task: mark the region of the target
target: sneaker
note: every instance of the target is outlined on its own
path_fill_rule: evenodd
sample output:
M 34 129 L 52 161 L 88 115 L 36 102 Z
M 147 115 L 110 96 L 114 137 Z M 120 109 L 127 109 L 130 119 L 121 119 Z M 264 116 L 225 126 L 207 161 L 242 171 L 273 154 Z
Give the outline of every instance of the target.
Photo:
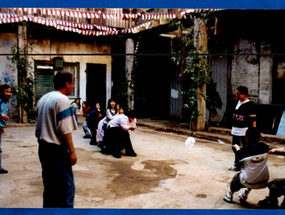
M 93 143 L 91 140 L 90 145 L 98 145 L 98 143 L 93 141 Z
M 229 203 L 232 203 L 233 202 L 233 198 L 228 196 L 227 194 L 223 196 L 223 200 Z
M 82 137 L 85 139 L 91 138 L 91 137 L 90 133 L 89 135 L 86 135 Z
M 117 158 L 121 158 L 121 153 L 113 153 L 113 157 Z
M 101 149 L 101 153 L 104 154 L 108 154 L 109 152 L 106 146 L 102 146 Z
M 134 152 L 130 153 L 126 153 L 125 156 L 137 157 L 136 156 L 138 155 Z
M 246 197 L 248 196 L 243 193 L 239 193 L 238 196 L 241 202 L 242 201 L 246 201 L 248 197 Z
M 8 173 L 8 171 L 4 169 L 1 169 L 0 172 L 0 174 L 4 174 Z
M 228 169 L 231 171 L 240 171 L 241 169 L 241 167 L 236 167 L 238 166 L 234 165 Z

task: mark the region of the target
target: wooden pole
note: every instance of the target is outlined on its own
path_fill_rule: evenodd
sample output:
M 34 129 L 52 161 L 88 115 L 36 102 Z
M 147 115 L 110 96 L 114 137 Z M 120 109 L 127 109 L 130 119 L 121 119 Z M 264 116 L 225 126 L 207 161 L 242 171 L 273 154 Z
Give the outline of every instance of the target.
M 18 26 L 18 50 L 19 54 L 27 54 L 27 26 L 19 25 Z M 27 112 L 24 107 L 25 107 L 24 104 L 19 104 L 19 123 L 28 123 L 28 119 Z M 19 71 L 18 73 L 18 86 L 23 86 L 22 79 L 19 75 Z M 25 55 L 24 57 L 26 57 Z
M 206 94 L 206 85 L 205 83 L 202 87 L 198 87 L 199 98 L 198 99 L 198 111 L 203 115 L 198 117 L 197 118 L 197 129 L 198 131 L 202 131 L 205 130 L 206 118 L 206 102 L 204 98 L 199 94 L 201 93 Z M 204 22 L 198 22 L 199 24 L 199 32 L 200 30 L 199 39 L 199 44 L 197 48 L 200 48 L 200 52 L 203 53 L 205 53 L 208 49 L 208 40 L 206 23 Z M 204 21 L 203 19 L 202 21 Z

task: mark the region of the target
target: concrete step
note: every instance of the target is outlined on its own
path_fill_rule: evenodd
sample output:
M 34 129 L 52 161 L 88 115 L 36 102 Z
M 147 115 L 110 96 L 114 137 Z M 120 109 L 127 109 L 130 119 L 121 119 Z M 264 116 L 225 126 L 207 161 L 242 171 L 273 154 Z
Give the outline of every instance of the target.
M 192 136 L 193 136 L 197 138 L 210 140 L 216 142 L 228 144 L 231 144 L 232 140 L 232 138 L 231 136 L 218 133 L 214 133 L 207 131 L 196 131 L 195 133 L 194 131 Z
M 232 140 L 231 131 L 232 130 L 228 128 L 208 126 L 206 131 L 200 131 L 190 132 L 188 123 L 175 122 L 177 121 L 172 122 L 164 120 L 160 120 L 142 119 L 144 120 L 139 120 L 137 124 L 139 126 L 143 126 L 151 128 L 155 130 L 170 132 L 173 132 L 186 135 L 192 136 L 197 138 L 209 140 L 217 142 L 221 142 L 227 144 L 231 144 Z M 280 147 L 284 147 L 285 141 L 285 137 L 281 136 L 266 134 L 262 134 L 262 141 L 266 143 L 270 146 L 270 148 Z
M 219 127 L 207 126 L 207 131 L 213 133 L 217 133 L 219 134 L 231 136 L 231 129 L 227 128 Z

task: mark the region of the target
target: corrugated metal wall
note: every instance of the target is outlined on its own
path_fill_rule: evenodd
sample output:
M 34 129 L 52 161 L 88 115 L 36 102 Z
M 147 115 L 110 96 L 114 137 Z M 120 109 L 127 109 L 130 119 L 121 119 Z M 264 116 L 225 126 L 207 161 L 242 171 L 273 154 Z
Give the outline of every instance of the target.
M 170 117 L 180 119 L 182 116 L 182 97 L 181 93 L 182 89 L 182 83 L 180 75 L 182 70 L 181 66 L 177 67 L 176 67 L 171 74 L 171 92 L 170 111 Z
M 210 67 L 212 71 L 212 76 L 213 80 L 217 83 L 217 91 L 219 92 L 222 102 L 222 107 L 221 109 L 217 109 L 217 115 L 211 114 L 210 113 L 208 117 L 210 121 L 220 123 L 222 120 L 226 109 L 227 97 L 227 54 L 226 56 L 227 51 L 226 47 L 222 48 L 221 49 L 221 45 L 218 46 L 220 47 L 211 47 L 210 53 L 213 54 L 217 53 L 221 53 L 221 55 L 217 55 L 211 56 L 209 61 Z

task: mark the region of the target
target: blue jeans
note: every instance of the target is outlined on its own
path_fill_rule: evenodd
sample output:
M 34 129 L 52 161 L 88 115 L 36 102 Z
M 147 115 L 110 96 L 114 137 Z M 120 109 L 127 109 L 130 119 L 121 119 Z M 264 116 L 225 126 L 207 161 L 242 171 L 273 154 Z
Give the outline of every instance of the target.
M 43 208 L 73 208 L 74 204 L 75 188 L 73 174 L 69 154 L 67 150 L 66 146 L 61 146 L 44 142 L 45 141 L 39 141 L 39 148 L 38 152 L 40 161 L 42 166 L 42 175 L 44 188 L 43 197 Z
M 91 135 L 88 129 L 87 122 L 87 120 L 85 120 L 82 125 L 84 133 L 86 134 L 84 135 Z

